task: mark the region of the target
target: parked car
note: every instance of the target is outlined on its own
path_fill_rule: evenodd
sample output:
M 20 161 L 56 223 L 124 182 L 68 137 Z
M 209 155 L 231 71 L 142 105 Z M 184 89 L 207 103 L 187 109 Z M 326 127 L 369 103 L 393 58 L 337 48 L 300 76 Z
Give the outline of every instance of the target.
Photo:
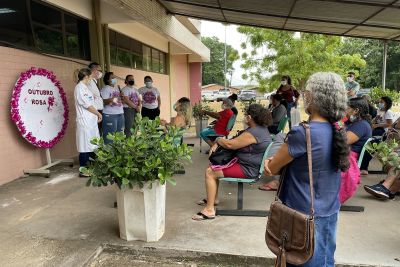
M 216 96 L 215 96 L 213 91 L 203 91 L 201 95 L 202 100 L 205 101 L 211 101 L 211 102 L 216 100 Z
M 264 98 L 268 100 L 270 99 L 271 95 L 275 94 L 273 93 L 275 92 L 268 92 L 264 94 Z
M 363 97 L 361 96 L 366 95 L 370 93 L 371 89 L 372 88 L 362 88 L 362 90 L 361 88 L 357 94 L 357 97 Z
M 256 100 L 256 94 L 254 90 L 242 90 L 239 96 L 238 97 L 239 100 L 242 101 L 249 101 Z
M 226 88 L 221 88 L 223 89 L 219 89 L 217 99 L 217 101 L 221 101 L 226 98 L 230 96 L 231 94 L 230 90 Z

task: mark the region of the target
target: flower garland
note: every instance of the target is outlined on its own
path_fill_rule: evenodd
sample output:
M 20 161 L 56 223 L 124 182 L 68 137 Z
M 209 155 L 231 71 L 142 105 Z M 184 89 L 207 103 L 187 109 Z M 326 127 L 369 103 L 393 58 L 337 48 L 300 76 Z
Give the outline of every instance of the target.
M 38 147 L 45 148 L 51 148 L 57 144 L 65 134 L 68 124 L 69 116 L 68 118 L 69 110 L 67 100 L 65 93 L 59 82 L 53 72 L 40 68 L 36 68 L 32 67 L 32 68 L 21 74 L 15 85 L 11 100 L 11 117 L 12 121 L 16 124 L 18 129 L 23 137 L 29 142 L 34 145 Z M 27 80 L 35 75 L 38 75 L 46 77 L 57 87 L 61 98 L 64 109 L 63 118 L 63 122 L 61 130 L 57 133 L 56 137 L 49 141 L 44 141 L 39 139 L 32 135 L 32 132 L 28 132 L 23 122 L 19 113 L 19 103 L 20 95 L 22 88 Z M 52 97 L 48 108 L 49 110 L 54 103 L 54 97 Z

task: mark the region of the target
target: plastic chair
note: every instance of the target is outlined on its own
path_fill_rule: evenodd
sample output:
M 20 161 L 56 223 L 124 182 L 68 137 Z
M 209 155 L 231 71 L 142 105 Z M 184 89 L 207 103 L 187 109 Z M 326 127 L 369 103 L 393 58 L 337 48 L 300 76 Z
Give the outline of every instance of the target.
M 246 216 L 265 217 L 269 215 L 269 211 L 263 210 L 243 210 L 243 185 L 244 183 L 248 184 L 252 184 L 257 182 L 262 176 L 264 171 L 264 162 L 267 157 L 270 150 L 272 146 L 273 142 L 271 142 L 267 148 L 264 153 L 259 171 L 258 177 L 254 179 L 238 178 L 229 177 L 225 177 L 218 179 L 221 181 L 232 182 L 236 182 L 238 185 L 237 204 L 237 208 L 232 210 L 222 210 L 216 209 L 216 215 L 227 216 Z
M 288 118 L 286 115 L 280 120 L 278 127 L 278 133 L 282 133 L 284 130 L 287 124 L 289 119 Z

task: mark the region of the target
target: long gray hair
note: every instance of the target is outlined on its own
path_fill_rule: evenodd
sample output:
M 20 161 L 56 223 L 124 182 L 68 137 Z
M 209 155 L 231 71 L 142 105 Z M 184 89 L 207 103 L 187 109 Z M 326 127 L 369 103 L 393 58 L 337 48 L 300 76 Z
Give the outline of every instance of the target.
M 319 72 L 312 75 L 307 82 L 306 86 L 306 90 L 311 92 L 312 99 L 310 104 L 313 112 L 317 112 L 321 116 L 328 120 L 331 124 L 333 129 L 333 147 L 332 151 L 334 160 L 338 170 L 345 171 L 349 168 L 348 153 L 349 155 L 349 147 L 347 144 L 346 130 L 340 125 L 340 121 L 345 117 L 347 106 L 347 92 L 345 88 L 344 83 L 341 77 L 335 73 L 331 72 Z

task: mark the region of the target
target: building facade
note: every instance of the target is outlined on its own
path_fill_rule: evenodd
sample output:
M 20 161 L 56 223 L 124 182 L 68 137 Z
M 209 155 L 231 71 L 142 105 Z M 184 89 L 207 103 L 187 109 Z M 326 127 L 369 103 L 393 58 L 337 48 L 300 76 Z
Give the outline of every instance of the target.
M 133 74 L 138 87 L 144 86 L 143 80 L 146 75 L 152 76 L 155 85 L 160 91 L 162 100 L 161 117 L 167 119 L 173 115 L 172 106 L 177 99 L 183 96 L 190 97 L 193 102 L 200 100 L 201 84 L 201 62 L 209 61 L 209 51 L 200 40 L 200 22 L 189 18 L 169 15 L 159 1 L 145 0 L 45 0 L 2 0 L 0 4 L 0 55 L 2 59 L 2 68 L 3 78 L 0 82 L 0 93 L 4 100 L 0 105 L 0 141 L 4 148 L 0 151 L 1 163 L 0 185 L 22 176 L 24 169 L 38 168 L 46 163 L 45 151 L 31 145 L 22 138 L 10 118 L 10 100 L 14 85 L 21 73 L 32 67 L 39 67 L 53 71 L 66 93 L 70 108 L 68 128 L 65 137 L 51 150 L 53 158 L 71 158 L 77 155 L 75 140 L 75 114 L 73 93 L 75 85 L 74 72 L 78 69 L 85 67 L 92 61 L 100 62 L 104 71 L 113 71 L 121 80 L 117 83 L 123 88 L 123 80 L 127 74 Z

